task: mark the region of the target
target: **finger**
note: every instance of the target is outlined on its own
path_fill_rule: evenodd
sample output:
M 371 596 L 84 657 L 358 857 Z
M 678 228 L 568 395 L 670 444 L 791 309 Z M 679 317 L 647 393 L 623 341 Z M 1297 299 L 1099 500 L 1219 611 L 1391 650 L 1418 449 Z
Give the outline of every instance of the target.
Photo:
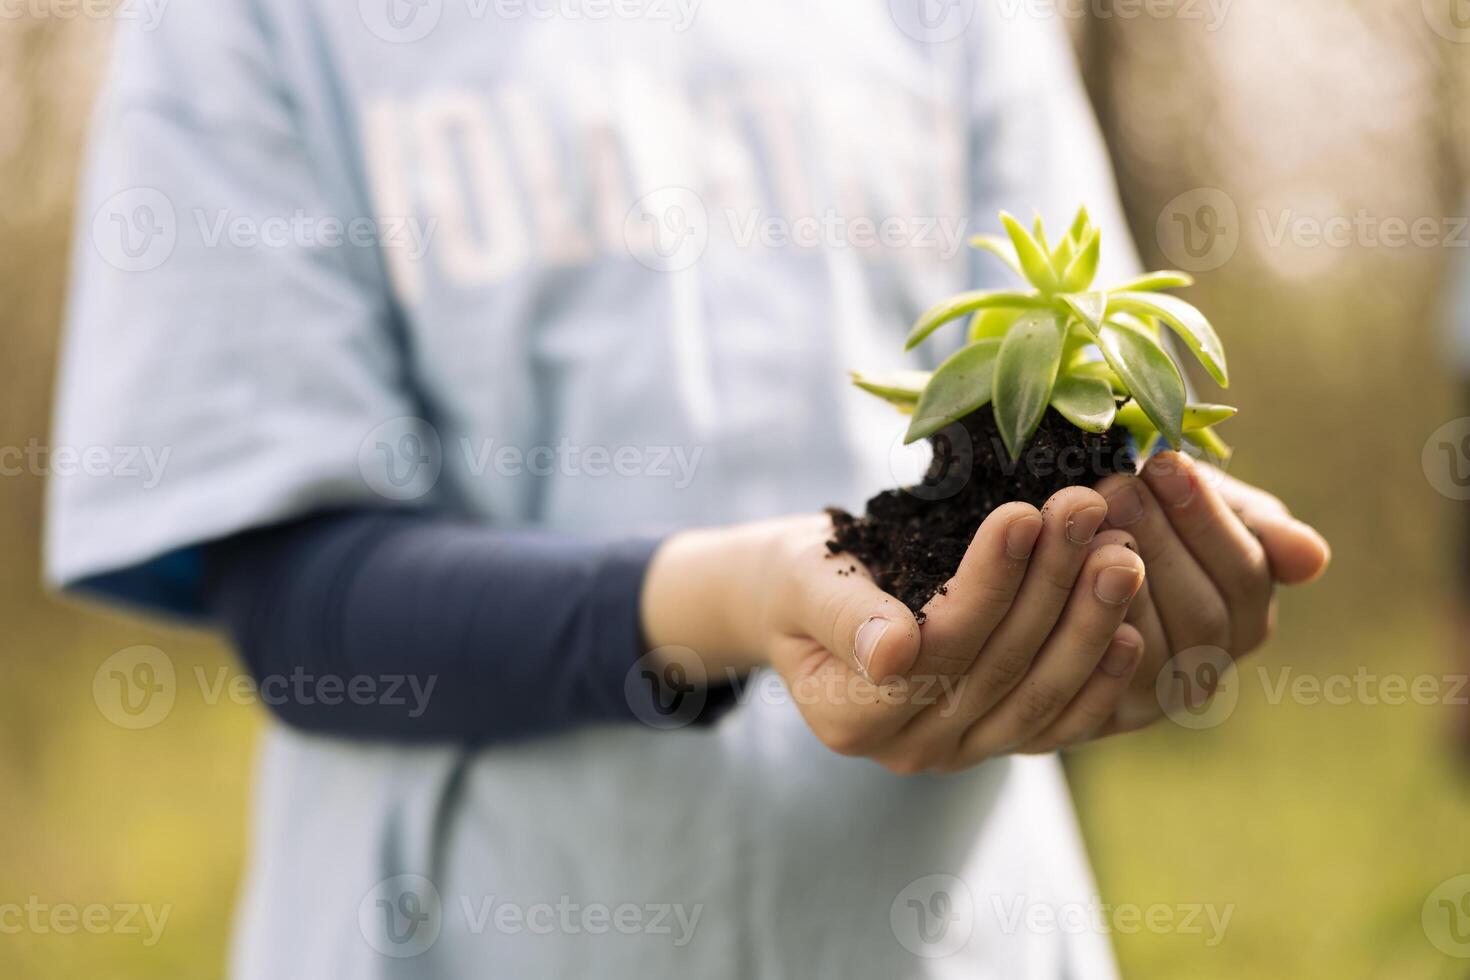
M 1294 518 L 1280 500 L 1269 494 L 1209 467 L 1202 467 L 1226 503 L 1258 537 L 1266 553 L 1273 576 L 1279 583 L 1291 585 L 1307 583 L 1321 576 L 1331 562 L 1331 546 L 1316 529 Z
M 1145 568 L 1145 580 L 1129 606 L 1125 621 L 1139 631 L 1143 640 L 1143 653 L 1139 666 L 1134 672 L 1129 688 L 1118 707 L 1118 713 L 1131 729 L 1142 726 L 1156 719 L 1161 713 L 1154 691 L 1155 679 L 1170 655 L 1165 632 L 1152 597 L 1147 568 Z M 1137 553 L 1139 547 L 1132 535 L 1119 529 L 1106 529 L 1098 533 L 1091 546 L 1092 550 L 1111 544 L 1121 545 Z
M 968 725 L 988 711 L 1021 681 L 1065 607 L 1090 544 L 1106 512 L 1106 504 L 1098 494 L 1085 488 L 1072 487 L 1055 494 L 1041 511 L 1042 528 L 1016 596 L 1000 624 L 992 631 L 956 694 L 957 700 L 946 718 L 936 718 L 933 711 L 919 715 L 914 721 L 932 737 L 943 730 L 956 743 Z
M 960 747 L 960 761 L 978 760 L 1020 746 L 1050 726 L 1073 699 L 1096 668 L 1126 616 L 1127 606 L 1143 582 L 1144 566 L 1138 555 L 1120 546 L 1106 546 L 1091 554 L 1061 617 L 1020 684 L 966 732 Z
M 988 639 L 1010 609 L 1024 578 L 1029 561 L 1044 525 L 1041 514 L 1030 504 L 1015 502 L 1001 506 L 986 518 L 970 543 L 956 573 L 924 607 L 919 656 L 910 673 L 916 675 L 965 674 Z
M 1242 654 L 1258 647 L 1266 639 L 1268 609 L 1274 582 L 1263 546 L 1234 513 L 1207 480 L 1201 479 L 1193 460 L 1178 452 L 1159 452 L 1149 459 L 1142 472 L 1143 480 L 1165 512 L 1174 531 L 1225 598 L 1231 622 L 1232 653 Z
M 1141 479 L 1130 476 L 1111 476 L 1097 487 L 1109 504 L 1109 526 L 1129 531 L 1137 541 L 1140 555 L 1148 571 L 1151 593 L 1167 637 L 1167 649 L 1174 651 L 1206 645 L 1230 650 L 1230 617 L 1225 600 L 1212 581 L 1177 535 L 1161 507 Z
M 1020 751 L 1027 753 L 1043 753 L 1079 743 L 1093 737 L 1114 714 L 1129 688 L 1130 681 L 1137 674 L 1145 648 L 1145 641 L 1140 631 L 1125 622 L 1117 631 L 1102 658 L 1079 692 L 1050 726 L 1025 744 Z
M 838 575 L 830 562 L 821 562 L 819 567 L 797 578 L 797 592 L 791 618 L 800 629 L 823 645 L 845 668 L 867 678 L 901 675 L 913 665 L 918 655 L 920 634 L 915 618 L 904 604 L 879 588 L 861 562 L 847 575 Z

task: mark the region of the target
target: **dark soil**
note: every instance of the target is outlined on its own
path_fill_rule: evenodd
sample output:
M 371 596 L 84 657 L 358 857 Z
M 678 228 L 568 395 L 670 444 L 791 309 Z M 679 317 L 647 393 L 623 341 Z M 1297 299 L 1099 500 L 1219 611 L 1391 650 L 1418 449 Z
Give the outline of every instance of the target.
M 1109 474 L 1134 471 L 1135 456 L 1125 432 L 1117 428 L 1101 435 L 1082 432 L 1051 408 L 1018 460 L 1013 462 L 1005 451 L 989 405 L 931 437 L 935 455 L 921 485 L 883 492 L 868 501 L 865 515 L 859 518 L 839 509 L 830 509 L 835 535 L 828 545 L 832 553 L 849 553 L 864 562 L 881 588 L 900 599 L 915 613 L 952 577 L 978 527 L 994 509 L 1009 501 L 1024 501 L 1041 508 L 1055 492 L 1073 485 L 1093 485 Z

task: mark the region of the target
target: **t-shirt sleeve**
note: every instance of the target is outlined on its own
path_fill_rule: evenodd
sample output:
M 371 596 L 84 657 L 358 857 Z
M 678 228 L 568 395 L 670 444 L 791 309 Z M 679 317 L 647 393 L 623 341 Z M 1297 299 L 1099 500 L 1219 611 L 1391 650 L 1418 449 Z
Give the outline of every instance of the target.
M 49 470 L 45 573 L 50 583 L 186 615 L 201 614 L 199 544 L 320 508 L 396 496 L 424 504 L 426 495 L 391 492 L 406 478 L 374 444 L 413 438 L 417 408 L 366 195 L 325 134 L 303 134 L 293 91 L 279 76 L 270 33 L 242 3 L 179 3 L 152 30 L 122 22 L 83 176 Z

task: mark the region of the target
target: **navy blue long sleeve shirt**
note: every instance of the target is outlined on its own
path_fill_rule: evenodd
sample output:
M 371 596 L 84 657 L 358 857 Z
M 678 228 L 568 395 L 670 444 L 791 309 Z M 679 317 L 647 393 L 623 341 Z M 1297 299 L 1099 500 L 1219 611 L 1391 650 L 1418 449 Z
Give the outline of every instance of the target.
M 282 721 L 303 729 L 346 736 L 484 744 L 559 732 L 586 724 L 633 721 L 646 715 L 631 699 L 659 695 L 647 685 L 625 683 L 644 649 L 639 620 L 640 590 L 656 541 L 596 543 L 536 531 L 513 532 L 415 512 L 358 511 L 323 514 L 217 541 L 205 549 L 205 595 L 257 682 L 284 693 L 267 701 Z M 710 698 L 698 721 L 709 722 L 732 700 L 727 689 Z

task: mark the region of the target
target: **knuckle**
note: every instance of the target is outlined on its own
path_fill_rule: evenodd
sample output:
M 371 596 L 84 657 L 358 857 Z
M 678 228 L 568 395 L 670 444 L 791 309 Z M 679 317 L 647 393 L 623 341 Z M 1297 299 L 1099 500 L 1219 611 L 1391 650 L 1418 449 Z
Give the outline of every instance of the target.
M 991 607 L 1008 608 L 1015 599 L 1019 589 L 1019 579 L 1007 580 L 998 578 L 982 580 L 973 586 L 975 604 L 982 607 Z
M 1231 629 L 1231 618 L 1229 609 L 1223 601 L 1216 596 L 1202 601 L 1192 616 L 1200 643 L 1217 646 L 1228 649 Z
M 1059 712 L 1063 705 L 1063 697 L 1061 692 L 1049 686 L 1040 684 L 1028 684 L 1018 689 L 1016 693 L 1015 715 L 1020 727 L 1026 732 L 1032 732 L 1051 720 Z
M 1054 562 L 1043 562 L 1038 565 L 1036 570 L 1041 582 L 1049 589 L 1061 594 L 1069 594 L 1076 582 L 1077 574 L 1077 567 L 1074 563 Z
M 987 687 L 1005 692 L 1009 691 L 1017 685 L 1026 674 L 1032 661 L 1032 657 L 1024 652 L 1013 649 L 998 650 L 993 656 L 986 656 L 983 661 L 983 669 Z

